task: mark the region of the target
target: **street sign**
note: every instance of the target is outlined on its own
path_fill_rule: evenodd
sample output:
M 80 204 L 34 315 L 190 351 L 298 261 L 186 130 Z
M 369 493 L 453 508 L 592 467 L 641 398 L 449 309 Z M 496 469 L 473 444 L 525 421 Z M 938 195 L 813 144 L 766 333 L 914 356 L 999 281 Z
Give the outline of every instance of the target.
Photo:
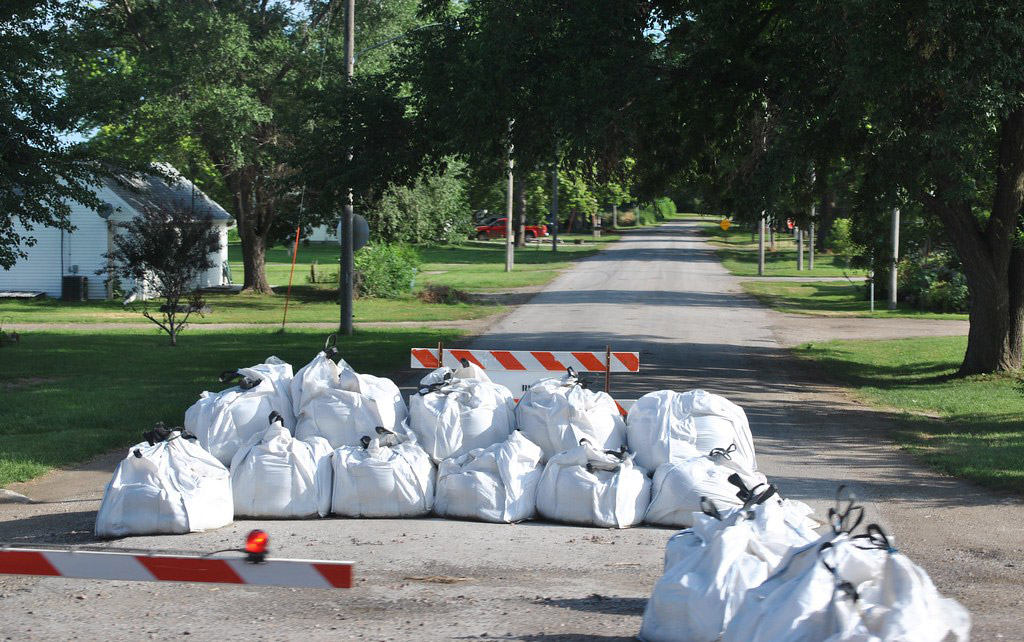
M 368 223 L 364 217 L 358 214 L 353 214 L 353 250 L 357 250 L 363 247 L 367 244 L 369 236 L 369 228 Z M 337 233 L 339 245 L 342 243 L 342 228 L 340 218 L 337 227 Z
M 730 228 L 731 224 L 731 223 L 728 218 L 723 218 L 720 222 L 720 226 L 722 230 L 726 231 Z

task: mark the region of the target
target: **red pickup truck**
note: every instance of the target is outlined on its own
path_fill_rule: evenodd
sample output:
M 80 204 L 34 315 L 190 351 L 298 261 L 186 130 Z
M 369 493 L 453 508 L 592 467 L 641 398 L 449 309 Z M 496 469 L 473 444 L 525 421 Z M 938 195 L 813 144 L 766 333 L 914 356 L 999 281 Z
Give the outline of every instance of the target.
M 486 240 L 492 238 L 504 238 L 506 234 L 506 226 L 507 218 L 504 217 L 488 221 L 476 227 L 476 238 L 479 240 Z M 527 240 L 542 238 L 548 236 L 547 225 L 526 225 L 525 230 Z

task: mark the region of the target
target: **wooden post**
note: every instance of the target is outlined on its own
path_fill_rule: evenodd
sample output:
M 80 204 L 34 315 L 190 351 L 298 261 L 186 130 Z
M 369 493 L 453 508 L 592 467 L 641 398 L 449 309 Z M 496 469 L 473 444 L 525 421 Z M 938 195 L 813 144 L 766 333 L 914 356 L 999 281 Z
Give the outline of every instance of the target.
M 610 384 L 611 362 L 611 352 L 610 345 L 606 345 L 606 361 L 605 384 L 605 392 L 610 395 Z

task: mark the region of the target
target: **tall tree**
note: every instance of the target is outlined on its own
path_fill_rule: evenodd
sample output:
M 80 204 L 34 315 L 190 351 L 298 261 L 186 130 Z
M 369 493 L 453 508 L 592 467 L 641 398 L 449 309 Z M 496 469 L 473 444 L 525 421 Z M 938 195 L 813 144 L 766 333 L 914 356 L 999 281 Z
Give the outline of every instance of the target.
M 411 108 L 417 120 L 416 132 L 424 138 L 433 156 L 464 155 L 474 167 L 491 167 L 504 162 L 512 146 L 517 178 L 550 166 L 557 154 L 564 168 L 586 167 L 607 176 L 624 172 L 624 161 L 637 133 L 638 114 L 649 108 L 648 91 L 659 70 L 653 62 L 654 43 L 648 32 L 654 18 L 647 3 L 619 0 L 576 3 L 565 0 L 528 0 L 512 3 L 501 0 L 485 0 L 469 3 L 434 0 L 424 3 L 424 14 L 441 23 L 437 28 L 420 31 L 406 50 L 402 73 L 411 83 Z
M 729 167 L 726 193 L 743 217 L 787 203 L 804 206 L 815 190 L 804 177 L 808 168 L 848 167 L 855 198 L 853 213 L 861 218 L 887 215 L 892 207 L 910 199 L 941 223 L 963 264 L 970 294 L 970 327 L 967 350 L 959 372 L 963 375 L 1019 369 L 1024 321 L 1024 254 L 1021 213 L 1024 195 L 1024 8 L 1015 4 L 868 0 L 859 2 L 725 0 L 717 3 L 671 1 L 659 3 L 671 28 L 669 38 L 685 95 L 677 97 L 688 142 L 707 143 L 713 153 L 700 155 L 710 176 L 723 166 Z
M 110 134 L 126 157 L 151 156 L 187 137 L 196 143 L 218 172 L 232 198 L 229 208 L 236 217 L 241 242 L 245 290 L 263 293 L 271 292 L 265 273 L 265 251 L 279 208 L 295 195 L 294 170 L 284 161 L 306 110 L 302 100 L 306 88 L 317 79 L 325 64 L 337 70 L 337 47 L 328 43 L 342 31 L 338 0 L 310 0 L 292 3 L 213 0 L 203 3 L 185 3 L 172 0 L 123 0 L 94 3 L 77 24 L 77 36 L 81 46 L 77 66 L 70 71 L 70 93 L 89 124 L 119 124 Z
M 61 136 L 75 125 L 66 108 L 62 78 L 58 72 L 68 36 L 68 23 L 78 11 L 76 4 L 46 0 L 11 0 L 0 4 L 0 77 L 0 266 L 9 270 L 35 241 L 32 232 L 36 226 L 52 226 L 68 231 L 73 229 L 69 219 L 72 202 L 99 207 L 94 191 L 102 167 L 97 163 L 87 161 L 81 145 L 69 142 Z

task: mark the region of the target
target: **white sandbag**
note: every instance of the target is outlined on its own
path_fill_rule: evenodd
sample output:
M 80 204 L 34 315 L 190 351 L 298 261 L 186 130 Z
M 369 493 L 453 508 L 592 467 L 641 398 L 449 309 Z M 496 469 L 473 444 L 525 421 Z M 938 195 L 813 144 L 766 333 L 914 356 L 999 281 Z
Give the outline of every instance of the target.
M 366 447 L 342 446 L 333 452 L 334 484 L 331 513 L 351 517 L 414 517 L 428 514 L 433 506 L 436 470 L 428 455 L 413 442 L 407 441 L 391 447 L 389 440 L 366 438 Z
M 773 491 L 767 491 L 760 496 L 751 497 L 741 508 L 721 511 L 711 502 L 704 502 L 706 512 L 693 515 L 694 526 L 674 536 L 666 547 L 664 574 L 656 585 L 645 610 L 641 639 L 652 641 L 685 639 L 710 641 L 718 639 L 738 609 L 748 590 L 761 584 L 779 565 L 790 549 L 819 539 L 814 531 L 791 527 L 789 511 Z
M 459 457 L 442 461 L 439 467 L 434 510 L 437 515 L 450 518 L 470 519 L 498 523 L 513 523 L 532 518 L 536 513 L 537 487 L 544 467 L 540 464 L 542 453 L 539 447 L 531 442 L 519 431 L 515 431 L 503 442 L 484 449 L 475 449 Z
M 597 449 L 618 450 L 626 444 L 625 423 L 614 400 L 604 392 L 585 389 L 579 382 L 574 370 L 570 369 L 568 373 L 560 378 L 543 379 L 535 383 L 523 395 L 515 410 L 517 425 L 529 439 L 541 447 L 546 460 L 577 446 L 581 439 L 586 439 Z
M 127 457 L 119 464 L 106 488 L 96 519 L 95 534 L 100 537 L 193 532 L 219 528 L 233 521 L 232 495 L 228 470 L 193 439 L 184 438 L 178 430 L 166 435 L 166 440 L 153 443 L 143 442 L 130 449 Z
M 719 638 L 726 624 L 732 617 L 747 590 L 758 585 L 766 579 L 773 563 L 779 559 L 759 545 L 757 528 L 738 511 L 727 519 L 728 527 L 720 530 L 711 538 L 703 541 L 701 547 L 691 548 L 690 553 L 675 562 L 657 582 L 645 609 L 640 639 L 650 642 L 685 640 L 696 642 L 711 642 Z
M 264 363 L 223 373 L 220 379 L 224 383 L 237 377 L 241 379 L 238 385 L 219 392 L 204 391 L 197 402 L 186 411 L 184 421 L 185 430 L 195 435 L 204 449 L 212 454 L 225 466 L 229 465 L 234 454 L 255 435 L 261 433 L 266 428 L 266 417 L 273 411 L 280 412 L 287 427 L 294 427 L 295 423 L 289 389 L 292 379 L 292 366 L 271 355 Z
M 877 526 L 867 527 L 878 547 L 874 553 L 884 561 L 875 566 L 876 576 L 866 580 L 850 562 L 839 562 L 836 567 L 836 574 L 841 580 L 849 582 L 856 588 L 859 608 L 866 628 L 881 640 L 899 640 L 907 642 L 942 642 L 951 634 L 960 642 L 969 639 L 971 619 L 968 611 L 955 600 L 943 597 L 938 591 L 927 573 L 906 556 L 895 549 Z
M 637 464 L 648 470 L 655 470 L 663 464 L 691 459 L 707 452 L 699 452 L 696 447 L 697 432 L 688 401 L 690 398 L 670 390 L 661 390 L 644 395 L 630 408 L 626 421 L 627 443 L 631 451 L 635 453 Z
M 419 391 L 409 398 L 409 428 L 415 434 L 417 443 L 437 462 L 445 459 L 458 457 L 475 449 L 485 448 L 508 439 L 515 427 L 515 403 L 511 392 L 505 387 L 491 382 L 481 368 L 463 368 L 455 372 L 445 368 L 439 368 L 421 379 Z
M 649 503 L 651 483 L 643 469 L 634 465 L 631 454 L 621 451 L 614 454 L 596 449 L 585 443 L 551 458 L 546 465 L 538 486 L 537 507 L 539 514 L 554 521 L 610 528 L 626 528 L 641 522 Z
M 752 436 L 747 418 L 742 408 L 724 397 L 701 390 L 694 390 L 682 393 L 684 404 L 688 406 L 696 434 L 695 448 L 702 454 L 707 454 L 716 449 L 726 449 L 735 443 L 736 451 L 732 457 L 740 462 L 747 470 L 756 471 L 757 465 Z
M 332 449 L 327 441 L 319 437 L 311 437 L 307 442 L 294 438 L 284 425 L 279 414 L 273 413 L 268 422 L 269 426 L 261 435 L 257 435 L 234 455 L 231 465 L 231 477 L 235 516 L 282 518 L 306 518 L 327 515 L 330 511 L 333 472 L 331 462 Z
M 734 471 L 718 464 L 709 457 L 701 456 L 674 463 L 664 463 L 655 470 L 652 486 L 652 498 L 644 519 L 647 524 L 677 527 L 693 526 L 694 512 L 700 514 L 702 497 L 706 497 L 722 510 L 732 507 L 741 507 L 745 501 L 738 496 L 739 488 L 728 480 Z
M 325 438 L 334 449 L 343 446 L 358 446 L 363 436 L 375 437 L 377 427 L 402 434 L 406 432 L 407 411 L 398 387 L 388 379 L 358 373 L 343 360 L 333 361 L 336 350 L 332 347 L 326 352 L 321 352 L 294 376 L 291 387 L 293 406 L 296 417 L 295 436 L 303 440 L 316 436 Z

